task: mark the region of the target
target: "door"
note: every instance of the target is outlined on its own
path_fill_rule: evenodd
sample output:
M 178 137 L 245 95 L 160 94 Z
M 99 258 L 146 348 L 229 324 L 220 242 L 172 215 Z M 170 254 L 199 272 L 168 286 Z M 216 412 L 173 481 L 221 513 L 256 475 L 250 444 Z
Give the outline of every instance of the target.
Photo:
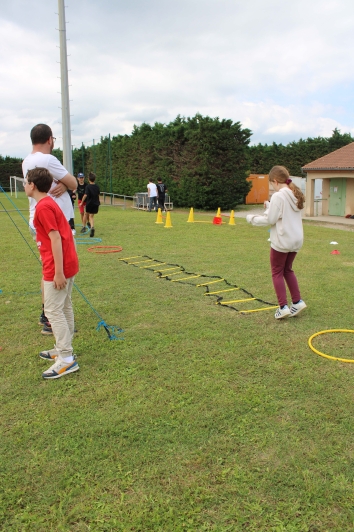
M 346 187 L 346 179 L 330 179 L 330 184 L 329 207 L 329 215 L 340 216 L 344 216 L 345 214 Z
M 247 196 L 246 197 L 246 204 L 263 204 L 264 201 L 269 200 L 269 177 L 266 173 L 265 175 L 252 174 L 246 179 L 252 183 L 252 187 Z

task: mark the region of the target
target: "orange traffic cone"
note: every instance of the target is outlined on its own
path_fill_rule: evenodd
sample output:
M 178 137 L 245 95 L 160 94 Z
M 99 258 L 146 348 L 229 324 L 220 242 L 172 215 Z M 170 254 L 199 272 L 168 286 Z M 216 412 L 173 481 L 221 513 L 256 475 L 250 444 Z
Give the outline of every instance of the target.
M 236 225 L 235 223 L 234 210 L 232 210 L 230 214 L 229 225 Z
M 220 218 L 221 217 L 220 206 L 217 211 L 216 217 Z
M 164 227 L 167 228 L 172 228 L 171 220 L 170 211 L 168 211 L 166 217 L 166 222 Z
M 194 223 L 194 213 L 193 206 L 190 210 L 189 216 L 187 222 L 187 223 L 189 222 L 190 223 Z
M 155 223 L 158 224 L 163 224 L 162 214 L 161 212 L 161 208 L 158 208 L 157 218 Z

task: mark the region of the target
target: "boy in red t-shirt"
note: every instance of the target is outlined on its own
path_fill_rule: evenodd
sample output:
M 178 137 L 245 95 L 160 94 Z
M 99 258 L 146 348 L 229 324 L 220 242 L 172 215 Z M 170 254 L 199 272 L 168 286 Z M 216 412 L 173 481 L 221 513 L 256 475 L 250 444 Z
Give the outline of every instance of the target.
M 78 259 L 71 229 L 61 209 L 47 193 L 51 187 L 53 178 L 46 168 L 37 168 L 28 171 L 24 185 L 26 194 L 37 201 L 34 219 L 34 224 L 36 231 L 36 239 L 42 261 L 44 289 L 44 310 L 51 324 L 56 343 L 53 350 L 43 351 L 39 355 L 42 359 L 56 361 L 49 369 L 41 375 L 46 379 L 54 379 L 78 370 L 79 366 L 73 354 L 72 341 L 74 333 L 74 317 L 71 299 L 71 294 L 75 276 L 79 270 Z

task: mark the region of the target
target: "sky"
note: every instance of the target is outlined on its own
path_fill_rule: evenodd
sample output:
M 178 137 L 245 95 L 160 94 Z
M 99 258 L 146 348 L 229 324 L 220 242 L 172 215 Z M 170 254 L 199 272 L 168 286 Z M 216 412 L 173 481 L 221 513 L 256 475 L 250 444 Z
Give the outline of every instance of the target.
M 331 135 L 334 127 L 354 135 L 354 0 L 72 0 L 66 0 L 66 20 L 72 141 L 73 146 L 90 145 L 106 135 L 131 134 L 134 124 L 162 122 L 169 123 L 178 115 L 187 117 L 199 114 L 234 120 L 252 131 L 251 144 L 281 142 L 285 144 L 302 138 Z M 48 123 L 57 139 L 56 147 L 62 147 L 58 2 L 54 0 L 6 0 L 0 11 L 0 156 L 25 157 L 31 150 L 29 131 L 36 123 Z

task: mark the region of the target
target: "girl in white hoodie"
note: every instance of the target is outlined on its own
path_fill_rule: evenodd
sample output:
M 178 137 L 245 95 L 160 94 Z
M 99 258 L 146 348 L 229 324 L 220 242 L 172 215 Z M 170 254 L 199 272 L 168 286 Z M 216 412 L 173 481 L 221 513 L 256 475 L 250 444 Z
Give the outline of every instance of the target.
M 295 316 L 307 307 L 301 298 L 298 283 L 292 265 L 297 253 L 301 249 L 303 242 L 303 231 L 301 213 L 305 199 L 300 189 L 291 180 L 287 169 L 282 166 L 274 166 L 269 173 L 269 179 L 275 190 L 270 202 L 265 202 L 266 211 L 263 216 L 247 215 L 246 220 L 253 225 L 260 226 L 271 225 L 270 236 L 271 245 L 270 258 L 272 278 L 279 305 L 275 315 L 276 319 Z M 285 281 L 289 289 L 293 304 L 288 308 Z

